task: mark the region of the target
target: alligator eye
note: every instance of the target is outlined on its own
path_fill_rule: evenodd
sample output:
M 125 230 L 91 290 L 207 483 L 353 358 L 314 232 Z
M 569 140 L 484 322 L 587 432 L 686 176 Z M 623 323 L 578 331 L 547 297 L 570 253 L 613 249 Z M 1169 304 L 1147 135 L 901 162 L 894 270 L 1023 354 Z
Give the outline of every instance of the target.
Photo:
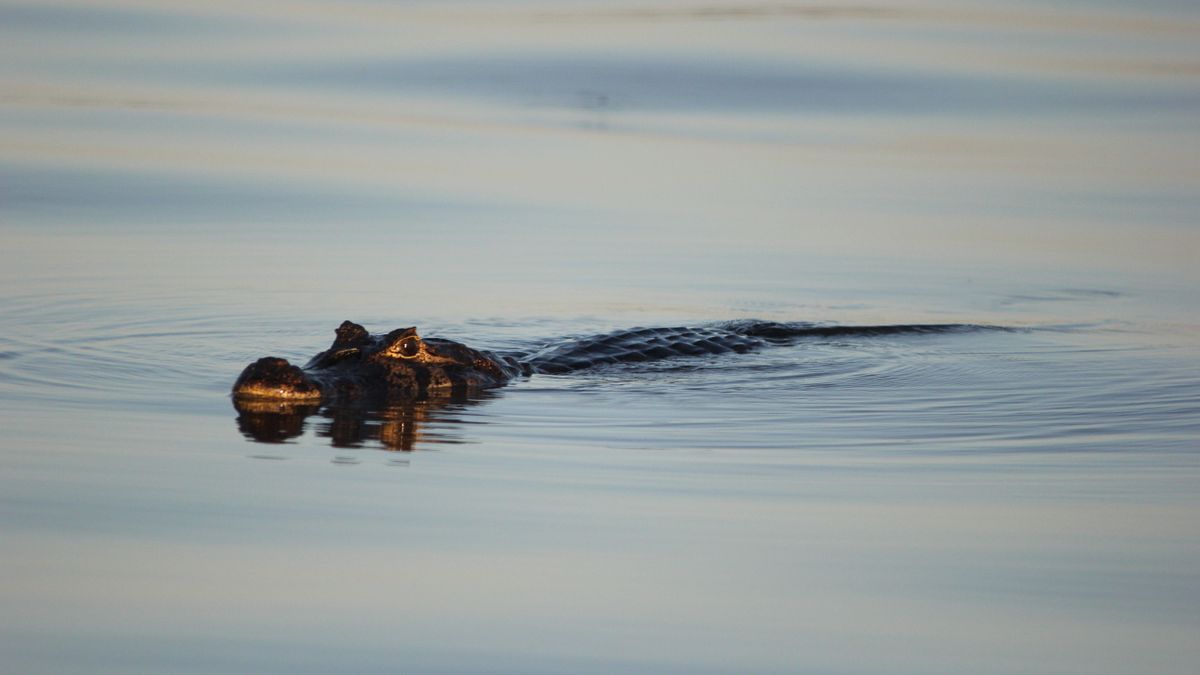
M 421 343 L 419 337 L 413 336 L 403 339 L 397 346 L 397 353 L 404 358 L 415 358 L 420 352 Z

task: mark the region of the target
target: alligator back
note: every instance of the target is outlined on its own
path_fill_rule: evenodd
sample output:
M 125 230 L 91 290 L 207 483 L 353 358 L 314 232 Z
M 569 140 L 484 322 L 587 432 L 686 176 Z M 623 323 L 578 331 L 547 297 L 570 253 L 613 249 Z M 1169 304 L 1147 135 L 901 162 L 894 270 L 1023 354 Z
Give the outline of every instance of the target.
M 558 374 L 609 364 L 642 362 L 680 356 L 698 356 L 733 352 L 744 353 L 769 344 L 787 344 L 803 338 L 864 337 L 919 333 L 956 332 L 979 327 L 966 324 L 910 324 L 863 326 L 833 326 L 799 322 L 787 323 L 748 320 L 722 323 L 699 327 L 635 328 L 594 336 L 568 339 L 551 344 L 518 359 L 532 373 Z
M 786 344 L 803 338 L 862 337 L 908 333 L 945 332 L 976 328 L 960 324 L 861 326 L 824 326 L 816 324 L 739 321 L 697 327 L 635 328 L 602 335 L 564 339 L 523 354 L 500 354 L 476 350 L 451 340 L 420 337 L 414 326 L 372 336 L 363 326 L 346 320 L 335 332 L 336 338 L 330 348 L 315 355 L 303 369 L 277 357 L 264 357 L 246 367 L 233 385 L 234 400 L 316 404 L 368 400 L 419 399 L 434 396 L 460 397 L 508 383 L 512 378 L 535 373 L 558 374 L 604 365 L 659 360 L 673 357 L 714 355 L 731 352 L 742 353 L 770 344 Z

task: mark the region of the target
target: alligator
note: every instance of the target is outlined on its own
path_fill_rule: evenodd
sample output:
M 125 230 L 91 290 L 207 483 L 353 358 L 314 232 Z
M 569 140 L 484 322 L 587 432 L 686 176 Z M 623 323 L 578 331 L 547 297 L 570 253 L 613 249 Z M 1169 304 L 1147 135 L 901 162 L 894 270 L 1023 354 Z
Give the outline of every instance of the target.
M 517 378 L 538 374 L 562 374 L 609 364 L 634 363 L 675 357 L 743 353 L 771 345 L 790 344 L 801 338 L 863 337 L 915 333 L 951 332 L 981 328 L 970 324 L 920 324 L 851 326 L 742 320 L 697 327 L 638 328 L 594 336 L 557 341 L 527 352 L 497 352 L 475 349 L 448 339 L 420 336 L 414 326 L 373 336 L 357 322 L 345 321 L 336 329 L 334 343 L 301 367 L 279 357 L 264 357 L 245 367 L 233 386 L 232 394 L 239 409 L 271 404 L 326 405 L 371 402 L 388 403 L 436 398 L 462 399 L 504 385 Z

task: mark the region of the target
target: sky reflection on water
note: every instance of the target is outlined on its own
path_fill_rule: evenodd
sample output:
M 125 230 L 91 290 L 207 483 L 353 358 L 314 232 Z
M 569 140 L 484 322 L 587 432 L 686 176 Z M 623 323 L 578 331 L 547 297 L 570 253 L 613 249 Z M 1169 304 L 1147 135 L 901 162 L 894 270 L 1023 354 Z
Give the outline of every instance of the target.
M 16 672 L 484 672 L 1191 673 L 1198 662 L 1198 486 L 1200 214 L 1200 15 L 1185 2 L 890 2 L 849 6 L 748 2 L 81 2 L 0 1 L 0 519 L 3 523 L 0 652 Z M 747 317 L 849 323 L 979 322 L 1020 330 L 888 340 L 825 340 L 751 354 L 522 380 L 472 405 L 417 407 L 386 416 L 281 421 L 271 444 L 249 441 L 227 394 L 239 369 L 267 352 L 304 361 L 348 318 L 377 331 L 411 325 L 482 348 L 507 349 L 632 326 L 691 324 Z

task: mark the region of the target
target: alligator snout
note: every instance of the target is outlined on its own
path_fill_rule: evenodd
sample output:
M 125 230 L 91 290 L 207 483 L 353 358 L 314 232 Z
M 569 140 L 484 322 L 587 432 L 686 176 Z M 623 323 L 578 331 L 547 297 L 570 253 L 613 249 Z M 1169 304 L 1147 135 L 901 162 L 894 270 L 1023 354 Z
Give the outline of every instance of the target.
M 236 381 L 232 391 L 235 398 L 298 401 L 319 401 L 321 397 L 321 387 L 298 367 L 289 363 L 286 359 L 275 357 L 264 357 L 246 367 Z

